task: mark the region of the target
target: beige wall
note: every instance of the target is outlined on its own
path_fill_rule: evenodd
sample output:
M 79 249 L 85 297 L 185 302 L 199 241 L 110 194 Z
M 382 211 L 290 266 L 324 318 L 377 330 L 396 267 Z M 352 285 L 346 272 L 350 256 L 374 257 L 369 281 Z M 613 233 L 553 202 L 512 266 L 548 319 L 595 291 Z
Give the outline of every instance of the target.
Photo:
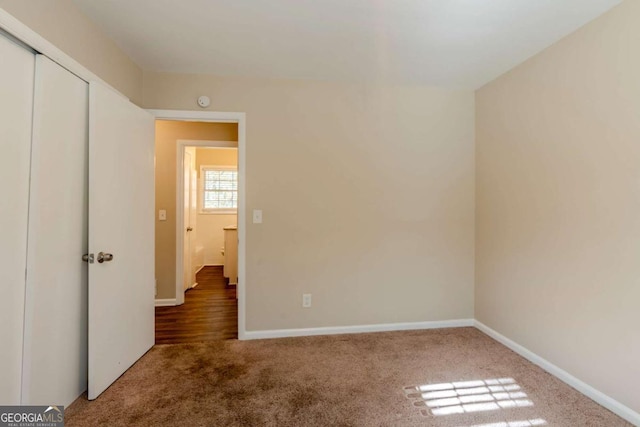
M 640 82 L 640 1 L 628 1 L 477 92 L 476 318 L 634 410 L 640 412 L 640 309 Z
M 144 73 L 68 0 L 0 0 L 2 7 L 140 105 L 152 108 L 195 109 L 196 96 L 207 93 L 213 100 L 210 110 L 248 112 L 247 207 L 264 209 L 265 223 L 247 226 L 248 330 L 449 319 L 473 317 L 474 225 L 473 96 L 468 92 L 412 87 L 377 87 L 293 81 L 227 79 L 196 75 Z M 639 327 L 640 225 L 637 213 L 640 208 L 640 119 L 639 1 L 629 1 L 477 92 L 476 229 L 476 318 L 637 411 L 640 407 Z M 236 126 L 157 122 L 156 208 L 168 210 L 168 221 L 156 222 L 158 298 L 173 298 L 175 286 L 175 143 L 178 138 L 236 140 Z M 314 293 L 313 309 L 300 309 L 301 293 Z
M 196 166 L 199 179 L 200 177 L 200 166 L 237 166 L 238 162 L 238 154 L 237 149 L 231 148 L 196 148 Z
M 197 245 L 203 247 L 204 251 L 204 265 L 224 265 L 224 257 L 221 253 L 221 250 L 224 246 L 224 227 L 237 224 L 237 214 L 204 214 L 199 212 L 197 216 Z M 200 166 L 237 166 L 238 153 L 236 149 L 197 148 L 196 153 L 196 166 L 198 173 L 198 185 L 201 190 L 201 184 Z M 201 209 L 201 200 L 199 195 L 198 211 Z
M 246 184 L 247 210 L 263 209 L 263 224 L 245 223 L 247 240 L 246 254 L 247 330 L 259 330 L 473 318 L 474 214 L 474 92 L 414 87 L 379 87 L 311 82 L 217 78 L 213 76 L 145 73 L 144 103 L 146 108 L 175 109 L 194 109 L 197 96 L 205 94 L 213 99 L 209 110 L 247 112 Z M 313 293 L 313 308 L 301 308 L 301 293 Z
M 98 27 L 81 13 L 71 0 L 0 0 L 0 7 L 5 10 L 118 90 L 124 94 L 137 104 L 141 103 L 142 79 L 142 70 L 123 53 L 110 38 L 103 34 Z
M 208 123 L 186 122 L 156 121 L 156 179 L 156 265 L 157 299 L 175 298 L 176 280 L 176 163 L 177 139 L 200 140 L 237 141 L 237 125 L 226 123 Z M 167 221 L 159 221 L 157 212 L 161 209 L 167 210 Z

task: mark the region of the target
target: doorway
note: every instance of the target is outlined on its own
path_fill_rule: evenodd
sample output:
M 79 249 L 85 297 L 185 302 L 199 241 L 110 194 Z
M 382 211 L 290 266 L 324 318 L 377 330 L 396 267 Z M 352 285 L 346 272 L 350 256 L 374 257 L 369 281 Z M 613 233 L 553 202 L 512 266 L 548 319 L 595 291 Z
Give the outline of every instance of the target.
M 244 336 L 244 186 L 244 113 L 222 113 L 154 110 L 158 132 L 158 123 L 177 123 L 184 127 L 217 128 L 217 134 L 206 134 L 195 132 L 176 133 L 171 145 L 167 143 L 164 152 L 158 146 L 158 134 L 156 141 L 156 210 L 156 260 L 157 266 L 156 325 L 169 322 L 174 332 L 182 332 L 189 335 L 184 341 L 219 339 Z M 188 312 L 198 305 L 206 310 L 198 314 L 201 325 L 209 324 L 209 331 L 177 331 L 182 326 L 194 323 L 194 319 L 169 319 L 178 312 Z M 171 187 L 174 182 L 175 190 L 173 197 L 159 194 L 163 187 Z M 233 304 L 233 322 L 220 315 L 222 309 L 228 312 Z M 236 258 L 236 273 L 230 272 L 229 261 Z M 207 313 L 213 303 L 218 307 Z M 236 243 L 237 249 L 231 248 L 230 242 Z M 171 167 L 166 165 L 170 153 Z M 225 133 L 219 129 L 235 129 Z M 164 342 L 166 335 L 155 343 Z M 232 322 L 233 334 L 228 333 Z M 194 299 L 200 299 L 198 303 L 192 305 Z M 165 249 L 173 243 L 173 249 Z

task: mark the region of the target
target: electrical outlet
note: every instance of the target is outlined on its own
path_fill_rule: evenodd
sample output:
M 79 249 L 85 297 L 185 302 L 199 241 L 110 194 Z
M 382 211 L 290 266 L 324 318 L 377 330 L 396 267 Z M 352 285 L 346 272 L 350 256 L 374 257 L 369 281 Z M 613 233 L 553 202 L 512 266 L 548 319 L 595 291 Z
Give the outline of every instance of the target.
M 302 297 L 302 307 L 305 308 L 310 308 L 312 304 L 312 294 L 303 294 Z

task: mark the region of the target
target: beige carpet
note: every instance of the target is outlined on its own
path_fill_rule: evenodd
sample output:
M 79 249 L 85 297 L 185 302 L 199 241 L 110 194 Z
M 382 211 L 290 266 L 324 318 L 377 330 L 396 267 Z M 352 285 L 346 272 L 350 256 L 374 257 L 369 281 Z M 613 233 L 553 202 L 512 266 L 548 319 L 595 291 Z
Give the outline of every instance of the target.
M 80 398 L 65 411 L 67 426 L 369 426 L 491 426 L 630 426 L 625 421 L 473 328 L 450 329 L 281 339 L 242 342 L 230 341 L 156 346 L 94 402 Z

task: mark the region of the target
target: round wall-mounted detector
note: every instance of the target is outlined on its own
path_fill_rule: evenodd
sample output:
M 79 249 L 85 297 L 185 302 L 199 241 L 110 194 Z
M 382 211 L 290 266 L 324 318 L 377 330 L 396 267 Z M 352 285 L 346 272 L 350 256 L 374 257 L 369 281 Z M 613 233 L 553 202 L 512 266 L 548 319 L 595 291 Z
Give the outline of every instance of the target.
M 210 98 L 206 96 L 200 96 L 197 101 L 198 105 L 203 108 L 205 108 L 209 106 L 210 104 Z

